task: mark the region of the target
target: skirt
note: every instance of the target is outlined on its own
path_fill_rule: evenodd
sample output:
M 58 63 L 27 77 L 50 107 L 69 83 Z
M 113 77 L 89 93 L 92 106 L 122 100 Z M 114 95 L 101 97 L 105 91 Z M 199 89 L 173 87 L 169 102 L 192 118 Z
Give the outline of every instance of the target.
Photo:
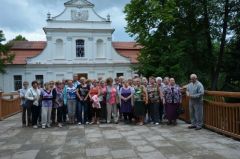
M 166 103 L 165 109 L 166 117 L 168 120 L 176 120 L 178 118 L 177 109 L 179 106 L 179 104 L 177 103 Z
M 135 101 L 134 106 L 134 112 L 135 116 L 139 117 L 140 116 L 145 116 L 145 105 L 144 101 Z

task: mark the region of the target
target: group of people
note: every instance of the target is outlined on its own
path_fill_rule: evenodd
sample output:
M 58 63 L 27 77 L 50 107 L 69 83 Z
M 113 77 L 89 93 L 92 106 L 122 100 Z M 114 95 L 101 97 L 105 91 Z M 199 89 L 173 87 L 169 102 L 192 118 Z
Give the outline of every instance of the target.
M 167 119 L 167 124 L 172 125 L 177 125 L 176 121 L 179 115 L 179 109 L 182 102 L 182 97 L 181 88 L 175 82 L 174 78 L 165 77 L 163 80 L 161 77 L 153 77 L 145 78 L 135 77 L 132 79 L 125 79 L 121 77 L 113 79 L 111 77 L 104 80 L 100 78 L 96 80 L 89 80 L 83 77 L 78 80 L 78 76 L 74 74 L 73 79 L 66 80 L 45 82 L 43 86 L 37 81 L 33 81 L 30 88 L 27 81 L 23 82 L 23 88 L 19 90 L 21 100 L 21 104 L 23 108 L 22 119 L 23 127 L 32 125 L 34 129 L 40 127 L 44 129 L 56 125 L 61 128 L 65 123 L 82 125 L 83 124 L 117 123 L 120 121 L 127 123 L 133 123 L 140 125 L 151 123 L 157 125 L 162 124 L 163 119 Z M 202 84 L 197 80 L 197 76 L 194 74 L 190 76 L 192 81 L 187 87 L 187 94 L 190 99 L 190 112 L 192 119 L 192 125 L 188 127 L 197 129 L 195 130 L 200 130 L 202 126 L 202 108 L 201 103 L 204 90 Z

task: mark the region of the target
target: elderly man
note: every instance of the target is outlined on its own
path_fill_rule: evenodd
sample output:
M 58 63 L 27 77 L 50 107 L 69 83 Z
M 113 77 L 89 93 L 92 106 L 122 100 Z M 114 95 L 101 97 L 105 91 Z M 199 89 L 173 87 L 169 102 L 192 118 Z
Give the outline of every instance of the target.
M 202 128 L 203 122 L 203 102 L 204 88 L 201 82 L 199 82 L 196 74 L 193 74 L 190 76 L 191 82 L 187 87 L 187 96 L 189 96 L 189 106 L 191 121 L 191 126 L 187 127 L 190 129 L 200 130 Z

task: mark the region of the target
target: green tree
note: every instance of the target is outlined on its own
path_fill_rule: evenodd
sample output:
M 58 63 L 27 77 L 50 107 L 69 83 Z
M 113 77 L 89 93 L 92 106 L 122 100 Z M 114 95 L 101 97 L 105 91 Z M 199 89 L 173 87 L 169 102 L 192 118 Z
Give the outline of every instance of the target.
M 204 61 L 198 60 L 203 57 L 207 56 L 205 40 L 203 35 L 204 29 L 201 18 L 197 19 L 202 12 L 202 8 L 200 7 L 200 3 L 196 2 L 192 5 L 192 1 L 184 0 L 183 1 L 169 0 L 162 1 L 156 0 L 141 1 L 137 0 L 133 0 L 125 7 L 126 19 L 128 23 L 126 29 L 129 34 L 135 38 L 138 43 L 144 46 L 138 59 L 139 63 L 135 68 L 141 73 L 146 76 L 152 75 L 171 76 L 175 77 L 179 82 L 184 83 L 189 80 L 188 79 L 189 74 L 195 72 L 199 74 L 207 80 L 206 73 L 203 71 L 209 72 Z
M 240 61 L 239 63 L 240 57 L 240 12 L 237 12 L 232 19 L 231 23 L 230 21 L 231 26 L 230 30 L 235 33 L 229 42 L 229 44 L 226 49 L 226 52 L 223 59 L 223 65 L 226 67 L 223 67 L 223 73 L 222 73 L 225 78 L 224 81 L 222 88 L 223 90 L 227 90 L 227 91 L 231 90 L 232 91 L 240 91 Z M 240 5 L 234 5 L 232 9 L 233 11 L 236 10 L 240 10 Z
M 126 30 L 140 45 L 144 46 L 138 59 L 139 63 L 134 68 L 145 76 L 154 75 L 162 75 L 173 76 L 181 83 L 185 83 L 188 79 L 189 74 L 194 73 L 198 74 L 205 87 L 215 89 L 221 84 L 219 82 L 222 77 L 226 77 L 223 70 L 228 65 L 223 65 L 223 61 L 225 60 L 226 49 L 230 44 L 231 39 L 237 32 L 232 31 L 233 21 L 240 10 L 239 7 L 239 1 L 235 0 L 213 0 L 209 1 L 205 0 L 194 1 L 184 0 L 132 0 L 125 8 L 127 24 Z
M 10 41 L 28 41 L 26 38 L 21 35 L 17 35 L 13 40 Z
M 9 43 L 3 44 L 2 41 L 3 43 L 6 39 L 5 40 L 3 32 L 4 31 L 0 30 L 0 73 L 5 73 L 5 69 L 6 65 L 7 64 L 12 62 L 14 58 L 14 55 L 10 53 L 10 50 L 12 45 Z

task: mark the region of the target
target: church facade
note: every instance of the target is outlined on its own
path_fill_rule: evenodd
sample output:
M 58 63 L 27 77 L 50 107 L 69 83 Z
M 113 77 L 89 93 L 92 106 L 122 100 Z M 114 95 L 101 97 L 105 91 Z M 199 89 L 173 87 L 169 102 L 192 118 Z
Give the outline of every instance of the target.
M 34 80 L 38 80 L 42 82 L 53 80 L 72 79 L 73 75 L 77 74 L 80 77 L 85 77 L 91 79 L 96 79 L 100 77 L 104 78 L 111 77 L 123 76 L 130 79 L 134 73 L 131 66 L 137 62 L 136 58 L 139 53 L 140 47 L 133 42 L 112 42 L 112 36 L 114 29 L 111 25 L 111 21 L 110 16 L 103 18 L 96 13 L 94 9 L 94 5 L 86 0 L 72 0 L 65 3 L 64 2 L 65 8 L 62 13 L 54 17 L 48 14 L 47 21 L 47 26 L 43 28 L 46 35 L 47 41 L 30 41 L 16 42 L 12 48 L 12 52 L 16 55 L 13 64 L 9 64 L 6 69 L 6 74 L 0 74 L 0 89 L 5 92 L 9 92 L 17 90 L 21 87 L 22 82 L 26 80 L 30 82 Z

